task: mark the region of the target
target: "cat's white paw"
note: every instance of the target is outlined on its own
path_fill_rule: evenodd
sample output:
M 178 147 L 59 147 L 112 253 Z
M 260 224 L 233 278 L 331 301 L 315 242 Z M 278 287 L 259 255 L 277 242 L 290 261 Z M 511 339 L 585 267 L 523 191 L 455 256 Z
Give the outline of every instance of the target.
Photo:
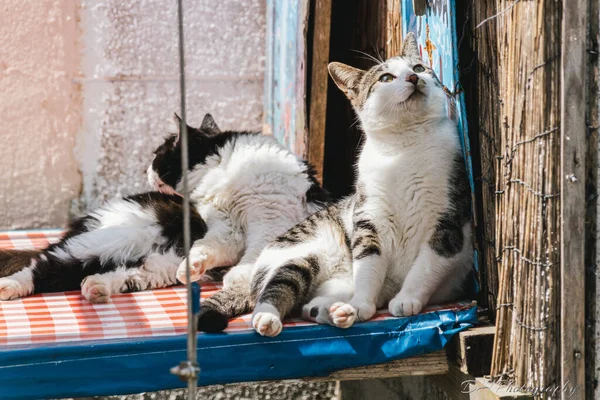
M 332 304 L 329 310 L 331 320 L 335 326 L 342 328 L 348 328 L 353 325 L 357 318 L 357 311 L 351 304 L 341 302 L 337 302 Z
M 203 275 L 207 269 L 207 267 L 209 256 L 205 253 L 200 253 L 194 254 L 190 253 L 189 259 L 190 267 L 190 281 L 193 282 L 200 280 Z M 177 280 L 183 283 L 187 283 L 186 268 L 186 263 L 185 258 L 180 264 L 177 270 L 176 275 Z
M 353 299 L 349 302 L 356 311 L 357 315 L 357 321 L 367 321 L 373 317 L 376 312 L 376 305 L 373 303 L 365 301 L 357 301 Z
M 0 278 L 0 300 L 5 301 L 20 298 L 28 295 L 27 291 L 19 281 L 15 279 L 9 278 Z
M 273 337 L 281 333 L 283 326 L 279 314 L 273 306 L 266 304 L 259 304 L 255 309 L 255 311 L 252 317 L 252 324 L 256 332 L 263 336 Z
M 413 296 L 407 295 L 402 293 L 398 293 L 389 303 L 388 307 L 389 311 L 393 316 L 404 317 L 416 315 L 422 310 L 423 306 L 422 302 L 417 298 Z
M 83 297 L 92 303 L 107 303 L 110 298 L 111 292 L 110 285 L 107 285 L 104 279 L 100 279 L 94 276 L 88 276 L 82 281 L 81 286 L 81 290 Z

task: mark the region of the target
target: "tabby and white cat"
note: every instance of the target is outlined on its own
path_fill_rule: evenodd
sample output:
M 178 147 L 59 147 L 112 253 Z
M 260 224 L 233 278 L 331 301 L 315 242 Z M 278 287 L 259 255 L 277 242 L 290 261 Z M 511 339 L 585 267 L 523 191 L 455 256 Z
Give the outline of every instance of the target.
M 470 195 L 465 167 L 455 124 L 447 117 L 445 93 L 434 72 L 422 63 L 414 34 L 406 37 L 401 55 L 364 71 L 339 63 L 330 63 L 329 71 L 337 86 L 346 94 L 358 116 L 366 138 L 358 162 L 358 175 L 355 194 L 317 213 L 279 237 L 263 251 L 257 261 L 253 275 L 252 294 L 256 301 L 252 324 L 260 335 L 275 336 L 282 330 L 281 319 L 302 305 L 303 318 L 344 328 L 352 325 L 356 319 L 369 320 L 378 308 L 387 306 L 393 316 L 417 315 L 428 302 L 444 302 L 457 298 L 472 265 Z
M 250 311 L 248 296 L 251 266 L 266 243 L 319 209 L 325 195 L 315 180 L 312 169 L 270 137 L 248 132 L 221 131 L 208 113 L 199 129 L 188 127 L 191 202 L 191 226 L 193 245 L 191 252 L 192 279 L 196 280 L 205 272 L 216 267 L 237 265 L 225 277 L 225 290 L 203 308 L 203 313 L 211 317 L 211 310 L 219 310 L 217 323 L 227 325 L 227 315 Z M 152 192 L 116 199 L 88 215 L 73 222 L 61 241 L 40 252 L 24 266 L 18 268 L 3 253 L 2 258 L 10 273 L 4 274 L 5 267 L 0 265 L 0 274 L 9 276 L 0 279 L 0 301 L 37 293 L 81 289 L 87 299 L 94 302 L 106 302 L 111 294 L 164 287 L 184 280 L 182 200 L 177 191 L 181 189 L 181 146 L 178 135 L 171 135 L 155 152 L 155 157 L 147 171 L 149 182 L 160 192 Z M 247 295 L 233 296 L 239 301 L 225 304 L 221 301 L 231 297 L 229 286 L 234 286 Z M 17 253 L 11 259 L 24 260 L 23 254 Z

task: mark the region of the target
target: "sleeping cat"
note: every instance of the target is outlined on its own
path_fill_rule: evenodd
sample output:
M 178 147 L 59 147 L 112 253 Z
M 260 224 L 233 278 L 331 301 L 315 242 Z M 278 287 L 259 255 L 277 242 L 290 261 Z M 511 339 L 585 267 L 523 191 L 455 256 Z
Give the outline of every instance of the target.
M 315 214 L 276 239 L 259 256 L 253 273 L 252 296 L 257 300 L 252 321 L 255 331 L 266 336 L 277 336 L 282 328 L 281 319 L 301 305 L 303 318 L 344 328 L 351 326 L 355 320 L 370 320 L 378 307 L 387 307 L 394 316 L 414 316 L 429 302 L 444 302 L 457 298 L 472 265 L 470 195 L 465 167 L 455 124 L 447 117 L 445 96 L 442 86 L 432 70 L 422 63 L 414 34 L 407 34 L 401 55 L 364 71 L 339 63 L 330 63 L 329 71 L 335 83 L 349 99 L 359 118 L 366 137 L 357 165 L 358 177 L 354 194 Z
M 175 271 L 183 256 L 183 225 L 182 212 L 183 200 L 180 196 L 164 194 L 157 192 L 148 192 L 113 200 L 82 218 L 72 221 L 60 241 L 35 254 L 25 265 L 10 275 L 0 279 L 0 300 L 8 300 L 36 293 L 64 291 L 81 289 L 84 297 L 92 302 L 106 302 L 112 293 L 128 292 L 169 286 L 176 283 Z M 202 238 L 206 231 L 206 224 L 197 211 L 191 206 L 190 224 L 193 241 Z M 20 253 L 15 253 L 12 258 L 19 258 Z
M 249 267 L 267 242 L 318 209 L 325 196 L 316 181 L 310 167 L 276 142 L 274 138 L 246 132 L 221 131 L 208 113 L 199 129 L 188 127 L 191 200 L 191 229 L 193 245 L 190 253 L 193 280 L 199 278 L 202 272 L 213 267 L 238 265 L 225 276 L 225 290 L 216 294 L 226 299 L 238 287 L 245 293 L 249 292 Z M 62 239 L 41 252 L 24 268 L 16 268 L 8 261 L 12 274 L 0 279 L 0 300 L 12 299 L 35 293 L 81 289 L 87 300 L 104 303 L 114 293 L 160 288 L 176 283 L 178 276 L 182 282 L 185 276 L 182 242 L 182 199 L 177 191 L 181 178 L 181 147 L 178 135 L 171 135 L 155 152 L 155 157 L 147 171 L 149 182 L 160 192 L 151 192 L 114 200 L 86 216 L 73 222 Z M 235 313 L 249 312 L 247 296 L 237 296 L 243 300 L 233 304 Z M 218 297 L 202 309 L 210 317 L 210 310 L 233 306 L 227 303 L 223 306 Z
M 30 252 L 16 251 L 5 252 L 1 265 L 0 300 L 8 300 L 36 293 L 64 291 L 81 289 L 84 297 L 92 302 L 107 302 L 111 294 L 164 287 L 177 283 L 175 272 L 183 257 L 183 198 L 175 193 L 162 193 L 155 191 L 114 199 L 91 213 L 70 223 L 59 242 L 51 245 L 41 251 Z M 190 210 L 191 239 L 196 241 L 205 235 L 207 226 L 192 203 Z M 200 129 L 209 128 L 214 121 L 207 114 Z M 159 152 L 174 141 L 175 137 L 171 136 L 155 152 Z M 173 167 L 157 163 L 154 167 L 163 169 Z M 165 160 L 164 164 L 177 161 Z

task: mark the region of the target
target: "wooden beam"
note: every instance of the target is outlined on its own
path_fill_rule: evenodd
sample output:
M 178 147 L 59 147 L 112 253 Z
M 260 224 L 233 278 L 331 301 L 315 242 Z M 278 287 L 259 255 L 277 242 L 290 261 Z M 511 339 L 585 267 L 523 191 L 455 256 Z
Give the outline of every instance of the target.
M 462 331 L 453 338 L 446 348 L 449 362 L 455 365 L 465 374 L 477 377 L 485 376 L 490 374 L 491 361 L 492 357 L 494 338 L 496 329 L 495 326 L 481 326 Z
M 383 364 L 372 365 L 368 366 L 341 370 L 333 373 L 326 377 L 309 377 L 304 379 L 311 381 L 334 380 L 352 380 L 375 379 L 388 378 L 404 376 L 417 376 L 446 374 L 449 369 L 445 352 L 443 350 L 435 352 L 394 361 Z
M 322 182 L 326 123 L 328 78 L 328 73 L 327 66 L 329 62 L 330 46 L 331 4 L 331 0 L 316 0 L 314 20 L 314 28 L 312 48 L 312 66 L 310 96 L 309 123 L 307 150 L 308 161 L 316 168 L 318 181 Z
M 561 386 L 577 389 L 569 399 L 585 399 L 585 389 L 584 338 L 585 332 L 585 260 L 584 256 L 585 194 L 586 114 L 586 102 L 587 52 L 586 52 L 588 0 L 562 0 L 561 99 L 561 166 L 560 170 L 561 184 L 561 287 L 560 352 Z M 566 391 L 562 393 L 563 400 L 569 396 Z

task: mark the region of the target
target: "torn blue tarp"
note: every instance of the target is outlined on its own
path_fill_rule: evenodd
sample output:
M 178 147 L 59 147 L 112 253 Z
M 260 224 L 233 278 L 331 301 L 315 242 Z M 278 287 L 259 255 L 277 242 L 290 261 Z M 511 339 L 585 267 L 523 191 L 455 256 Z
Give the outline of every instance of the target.
M 477 321 L 476 305 L 461 309 L 439 310 L 406 318 L 396 318 L 357 324 L 345 330 L 323 325 L 289 328 L 274 338 L 264 338 L 252 331 L 224 334 L 199 334 L 198 339 L 198 358 L 201 370 L 198 384 L 206 385 L 248 381 L 289 379 L 307 377 L 326 376 L 337 370 L 386 362 L 442 349 L 454 334 L 469 327 Z M 64 343 L 41 347 L 31 345 L 0 351 L 0 398 L 6 400 L 52 398 L 134 393 L 184 387 L 184 383 L 169 373 L 169 369 L 186 358 L 186 336 L 176 336 L 143 340 L 91 342 L 69 345 Z

